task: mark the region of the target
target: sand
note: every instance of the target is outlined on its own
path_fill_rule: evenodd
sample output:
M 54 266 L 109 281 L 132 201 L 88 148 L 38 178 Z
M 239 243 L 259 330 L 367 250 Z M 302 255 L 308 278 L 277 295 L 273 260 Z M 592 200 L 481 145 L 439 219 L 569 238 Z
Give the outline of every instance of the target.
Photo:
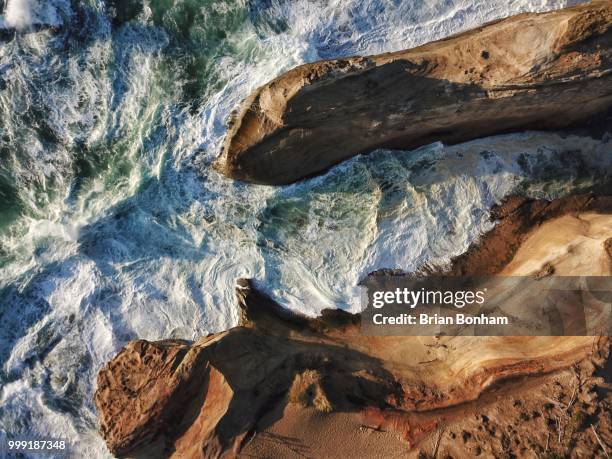
M 612 259 L 605 246 L 606 241 L 612 240 L 612 215 L 605 215 L 594 213 L 584 213 L 576 215 L 568 215 L 546 222 L 529 234 L 513 259 L 501 273 L 509 275 L 533 275 L 552 265 L 554 269 L 554 274 L 560 276 L 573 276 L 577 275 L 592 276 L 605 276 L 612 275 Z

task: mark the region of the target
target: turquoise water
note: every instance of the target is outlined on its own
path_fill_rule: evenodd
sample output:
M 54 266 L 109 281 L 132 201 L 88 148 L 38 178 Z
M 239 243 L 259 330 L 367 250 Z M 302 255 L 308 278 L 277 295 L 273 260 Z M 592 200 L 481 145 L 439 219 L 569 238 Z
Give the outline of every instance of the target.
M 281 188 L 245 185 L 227 180 L 209 168 L 218 151 L 230 110 L 255 87 L 295 65 L 318 59 L 403 49 L 520 11 L 546 10 L 567 5 L 565 1 L 331 1 L 110 1 L 12 0 L 5 3 L 1 27 L 9 38 L 0 41 L 0 223 L 0 431 L 15 435 L 66 437 L 75 445 L 75 457 L 104 457 L 107 453 L 97 433 L 92 398 L 97 370 L 130 339 L 192 338 L 235 325 L 234 288 L 236 278 L 249 276 L 286 306 L 313 315 L 327 306 L 358 310 L 358 280 L 369 272 L 383 267 L 413 270 L 425 263 L 443 266 L 490 227 L 489 207 L 514 191 L 552 198 L 609 181 L 610 142 L 540 133 L 499 136 L 452 147 L 435 144 L 410 152 L 382 151 L 344 163 L 318 178 Z

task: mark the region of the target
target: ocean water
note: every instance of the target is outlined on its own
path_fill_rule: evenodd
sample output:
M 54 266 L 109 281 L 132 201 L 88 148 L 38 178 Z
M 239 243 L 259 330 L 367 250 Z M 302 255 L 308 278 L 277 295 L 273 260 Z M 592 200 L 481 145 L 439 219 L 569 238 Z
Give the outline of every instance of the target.
M 494 19 L 525 11 L 544 11 L 569 5 L 565 0 L 342 0 L 127 0 L 0 0 L 0 239 L 0 435 L 67 438 L 73 445 L 73 457 L 108 457 L 98 433 L 92 398 L 97 370 L 130 339 L 190 338 L 235 326 L 238 316 L 234 300 L 235 279 L 249 276 L 285 306 L 312 315 L 327 307 L 359 310 L 357 282 L 367 273 L 380 268 L 416 269 L 426 263 L 443 267 L 491 226 L 488 210 L 505 196 L 518 191 L 539 197 L 558 197 L 612 180 L 611 140 L 532 132 L 487 138 L 451 147 L 436 143 L 410 152 L 381 151 L 343 163 L 323 176 L 277 189 L 232 182 L 211 170 L 231 109 L 254 88 L 295 65 L 319 59 L 398 50 L 452 34 Z

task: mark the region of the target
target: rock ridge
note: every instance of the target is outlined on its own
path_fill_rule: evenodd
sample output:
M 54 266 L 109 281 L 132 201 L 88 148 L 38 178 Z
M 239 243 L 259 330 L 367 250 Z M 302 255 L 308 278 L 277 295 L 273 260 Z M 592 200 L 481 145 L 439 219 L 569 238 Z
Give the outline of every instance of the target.
M 319 173 L 348 158 L 380 148 L 408 149 L 436 141 L 455 143 L 489 135 L 527 129 L 560 129 L 604 113 L 612 104 L 612 4 L 608 1 L 597 0 L 587 4 L 547 13 L 524 14 L 493 22 L 482 27 L 409 50 L 372 56 L 314 62 L 293 69 L 255 90 L 232 115 L 221 153 L 215 164 L 216 169 L 229 177 L 249 182 L 272 185 L 287 184 Z
M 258 442 L 258 435 L 290 416 L 284 413 L 301 403 L 330 416 L 358 416 L 366 422 L 374 418 L 384 425 L 390 424 L 408 446 L 417 444 L 438 424 L 439 412 L 484 398 L 490 390 L 509 380 L 558 372 L 584 362 L 604 362 L 609 352 L 609 338 L 574 337 L 366 337 L 359 333 L 360 315 L 326 309 L 318 318 L 311 318 L 285 310 L 245 278 L 237 284 L 236 296 L 241 315 L 240 326 L 190 342 L 179 340 L 152 342 L 141 340 L 131 342 L 99 372 L 94 399 L 100 422 L 100 430 L 111 452 L 120 457 L 235 457 Z M 500 272 L 508 263 L 530 230 L 561 216 L 586 212 L 612 213 L 612 196 L 581 195 L 550 201 L 513 197 L 498 206 L 492 214 L 499 224 L 465 255 L 456 259 L 450 274 L 464 275 Z M 490 269 L 484 260 L 497 256 Z

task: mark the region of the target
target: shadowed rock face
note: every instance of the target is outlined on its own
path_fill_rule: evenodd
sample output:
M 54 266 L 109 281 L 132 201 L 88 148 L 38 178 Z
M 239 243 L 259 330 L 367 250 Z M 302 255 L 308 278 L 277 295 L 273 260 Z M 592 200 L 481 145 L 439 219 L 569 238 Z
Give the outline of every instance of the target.
M 229 177 L 250 182 L 275 185 L 286 184 L 318 173 L 357 154 L 369 152 L 377 148 L 412 148 L 435 141 L 454 143 L 488 135 L 522 129 L 556 129 L 568 126 L 602 112 L 612 105 L 612 2 L 596 1 L 589 4 L 543 14 L 522 14 L 446 39 L 405 51 L 374 56 L 316 62 L 295 68 L 261 87 L 249 96 L 232 116 L 221 154 L 215 167 Z
M 276 326 L 271 329 L 257 322 L 249 321 L 224 333 L 202 338 L 190 345 L 177 341 L 148 342 L 143 340 L 131 342 L 99 373 L 95 401 L 99 415 L 101 431 L 111 452 L 117 456 L 199 458 L 235 456 L 252 437 L 283 417 L 283 409 L 290 401 L 290 388 L 297 377 L 308 370 L 320 375 L 321 389 L 334 413 L 366 413 L 380 410 L 381 416 L 416 413 L 452 406 L 477 399 L 484 390 L 494 384 L 510 378 L 543 374 L 568 367 L 587 358 L 593 350 L 593 337 L 490 337 L 473 337 L 450 341 L 433 337 L 368 337 L 361 335 L 349 316 L 317 319 L 302 329 L 270 312 L 268 319 L 276 321 Z M 439 361 L 433 361 L 426 351 L 439 345 Z M 250 308 L 258 294 L 247 293 L 243 306 Z M 406 446 L 419 439 L 417 434 L 405 437 Z M 449 346 L 457 348 L 455 352 L 449 351 Z
M 297 382 L 310 378 L 312 389 L 302 399 L 317 397 L 328 417 L 344 425 L 354 416 L 378 419 L 377 424 L 390 425 L 400 434 L 402 449 L 419 441 L 436 423 L 442 409 L 481 399 L 492 386 L 502 381 L 557 371 L 588 360 L 596 353 L 607 353 L 608 340 L 602 337 L 596 344 L 592 337 L 441 337 L 365 336 L 359 332 L 360 316 L 337 310 L 325 310 L 320 317 L 312 319 L 285 310 L 268 297 L 254 289 L 249 281 L 240 279 L 236 292 L 241 314 L 241 325 L 228 331 L 200 338 L 193 343 L 177 340 L 150 342 L 141 340 L 130 343 L 99 372 L 95 397 L 101 432 L 111 452 L 119 456 L 154 457 L 233 457 L 245 448 L 266 440 L 257 436 L 278 423 L 291 423 L 304 414 L 292 400 Z M 464 255 L 455 260 L 450 275 L 472 275 L 497 273 L 510 263 L 528 234 L 546 221 L 570 214 L 592 213 L 612 214 L 612 201 L 609 197 L 575 196 L 551 202 L 518 198 L 509 199 L 492 213 L 499 222 L 495 229 Z M 299 425 L 291 430 L 291 437 L 304 438 L 309 429 Z M 600 252 L 606 252 L 609 244 L 604 240 Z M 371 454 L 378 447 L 369 444 Z

